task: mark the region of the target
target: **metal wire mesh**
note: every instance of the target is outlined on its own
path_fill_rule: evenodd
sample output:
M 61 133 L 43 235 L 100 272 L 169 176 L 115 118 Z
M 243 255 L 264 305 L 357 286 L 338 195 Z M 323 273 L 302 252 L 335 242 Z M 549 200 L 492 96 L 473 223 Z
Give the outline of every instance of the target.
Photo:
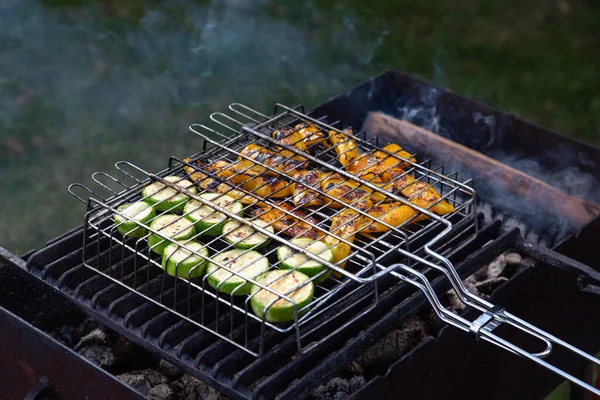
M 89 209 L 85 217 L 84 264 L 147 299 L 255 355 L 276 344 L 277 334 L 292 333 L 297 336 L 298 350 L 305 351 L 319 343 L 304 344 L 302 327 L 316 316 L 325 314 L 346 297 L 367 284 L 372 307 L 377 306 L 378 292 L 377 280 L 391 271 L 390 264 L 401 262 L 409 266 L 425 268 L 432 257 L 427 251 L 429 246 L 442 254 L 448 243 L 458 246 L 477 234 L 474 192 L 468 185 L 459 181 L 456 173 L 446 174 L 443 167 L 432 168 L 429 161 L 417 162 L 414 155 L 379 146 L 377 140 L 310 117 L 301 110 L 278 105 L 273 116 L 267 116 L 240 104 L 233 104 L 230 115 L 215 112 L 210 118 L 219 125 L 219 130 L 195 124 L 190 129 L 204 139 L 204 150 L 185 160 L 172 158 L 174 165 L 154 175 L 128 162 L 117 162 L 118 177 L 99 172 L 92 177 L 109 195 L 104 195 L 78 184 L 72 185 L 71 192 L 78 197 L 76 187 L 86 189 Z M 238 249 L 246 238 L 233 238 L 221 230 L 224 221 L 235 221 L 268 244 L 263 248 Z M 334 257 L 329 259 L 326 252 L 312 253 L 291 238 L 301 238 L 322 242 Z M 301 264 L 290 267 L 278 252 L 283 245 L 303 257 Z M 151 204 L 159 212 L 139 218 L 146 211 L 144 207 L 136 214 L 129 213 L 127 206 L 141 201 Z M 305 276 L 298 271 L 310 261 L 321 266 L 316 273 Z M 178 239 L 170 254 L 160 256 L 160 249 Z M 276 278 L 260 279 L 266 271 L 281 271 Z M 259 295 L 266 299 L 260 310 L 255 309 Z M 269 310 L 279 310 L 278 318 L 269 317 Z M 234 256 L 224 259 L 223 254 L 236 249 Z

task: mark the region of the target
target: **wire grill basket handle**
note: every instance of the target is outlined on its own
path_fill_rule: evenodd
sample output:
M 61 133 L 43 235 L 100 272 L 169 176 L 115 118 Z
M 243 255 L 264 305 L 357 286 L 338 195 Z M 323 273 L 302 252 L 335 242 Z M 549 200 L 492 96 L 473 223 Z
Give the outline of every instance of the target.
M 477 339 L 484 340 L 514 354 L 524 357 L 572 382 L 573 383 L 594 394 L 600 396 L 600 389 L 593 386 L 570 374 L 545 360 L 556 348 L 562 348 L 576 354 L 600 367 L 600 360 L 595 357 L 568 343 L 507 312 L 504 308 L 493 305 L 474 320 L 470 321 L 444 308 L 426 277 L 416 270 L 401 264 L 394 264 L 401 273 L 394 272 L 391 274 L 416 287 L 423 292 L 438 316 L 446 323 L 464 331 L 474 334 Z M 530 352 L 492 332 L 502 324 L 507 324 L 530 336 L 542 342 L 546 348 L 539 352 Z

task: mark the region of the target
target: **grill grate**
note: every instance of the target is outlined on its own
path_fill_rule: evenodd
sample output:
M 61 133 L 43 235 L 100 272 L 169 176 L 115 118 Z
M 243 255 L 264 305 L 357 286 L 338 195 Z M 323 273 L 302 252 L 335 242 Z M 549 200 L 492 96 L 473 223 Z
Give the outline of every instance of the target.
M 82 248 L 83 232 L 79 230 L 39 251 L 28 260 L 27 269 L 65 294 L 98 321 L 209 384 L 229 397 L 239 399 L 262 398 L 292 399 L 303 398 L 315 388 L 337 374 L 344 366 L 393 329 L 400 327 L 403 320 L 428 306 L 428 302 L 421 292 L 415 292 L 413 287 L 384 276 L 379 282 L 381 294 L 377 308 L 368 313 L 367 287 L 362 287 L 328 312 L 307 324 L 312 332 L 310 338 L 326 337 L 315 350 L 296 358 L 296 344 L 293 336 L 272 338 L 280 344 L 258 358 L 162 308 L 146 301 L 135 292 L 122 290 L 121 285 L 96 273 L 82 264 Z M 457 271 L 465 278 L 510 248 L 519 232 L 514 231 L 497 239 L 501 232 L 500 223 L 483 226 L 475 240 L 462 249 L 448 247 L 440 253 L 457 263 Z M 451 288 L 447 280 L 431 271 L 427 274 L 438 294 Z M 108 239 L 104 238 L 102 248 L 108 248 Z M 460 262 L 468 255 L 468 262 Z M 478 248 L 482 255 L 476 255 Z
M 70 189 L 83 188 L 91 195 L 85 221 L 84 264 L 103 276 L 119 283 L 124 291 L 133 290 L 145 299 L 258 356 L 278 341 L 269 339 L 266 333 L 294 333 L 299 352 L 308 351 L 325 338 L 308 341 L 312 331 L 304 329 L 308 322 L 323 314 L 365 286 L 370 289 L 363 294 L 374 309 L 379 299 L 378 278 L 390 272 L 388 263 L 400 259 L 408 265 L 425 267 L 437 253 L 427 254 L 427 246 L 432 246 L 455 226 L 452 245 L 459 245 L 457 237 L 467 241 L 477 234 L 473 191 L 454 174 L 444 175 L 443 167 L 432 170 L 429 162 L 415 163 L 412 154 L 392 154 L 361 135 L 357 136 L 290 108 L 278 105 L 272 118 L 235 103 L 230 107 L 236 118 L 217 112 L 210 117 L 223 128 L 238 133 L 232 137 L 202 125 L 193 125 L 190 129 L 205 139 L 204 151 L 187 160 L 173 159 L 177 164 L 155 175 L 127 162 L 116 163 L 118 174 L 94 173 L 94 181 L 112 193 L 104 197 L 82 185 L 73 185 Z M 221 268 L 271 293 L 273 298 L 267 309 L 276 301 L 290 303 L 293 308 L 293 322 L 275 323 L 253 313 L 250 303 L 254 293 L 246 297 L 236 296 L 235 292 L 224 294 L 209 285 L 211 271 L 201 278 L 175 278 L 163 272 L 160 256 L 154 253 L 147 239 L 154 234 L 165 240 L 172 238 L 150 226 L 158 217 L 140 224 L 147 232 L 140 238 L 125 237 L 114 217 L 118 215 L 125 221 L 134 221 L 120 207 L 131 202 L 149 199 L 139 192 L 153 182 L 160 182 L 164 191 L 172 190 L 170 196 L 163 196 L 158 204 L 164 204 L 183 193 L 197 201 L 198 206 L 208 206 L 272 239 L 272 243 L 260 252 L 269 260 L 269 270 L 280 268 L 276 252 L 279 246 L 286 245 L 339 274 L 319 283 L 326 270 L 284 293 L 274 291 L 271 287 L 221 263 L 215 263 Z M 336 166 L 344 153 L 328 145 L 330 131 L 334 131 L 346 143 L 355 143 L 363 154 L 381 153 L 395 161 L 400 172 L 395 180 L 409 179 L 400 191 L 407 187 L 417 188 L 408 200 L 393 192 L 391 184 L 380 183 L 383 170 L 361 179 Z M 343 245 L 348 247 L 345 258 L 331 262 L 308 252 L 266 228 L 273 227 L 279 232 L 277 222 L 288 219 L 284 231 L 303 229 L 302 235 L 324 240 L 330 249 Z M 202 194 L 215 191 L 242 200 L 245 216 L 266 210 L 277 212 L 277 218 L 260 227 L 225 206 L 219 207 L 205 199 Z M 299 124 L 316 128 L 312 135 L 318 137 L 308 146 L 311 156 L 291 146 L 270 138 L 270 132 L 283 131 Z M 349 226 L 356 220 L 378 222 L 388 227 L 384 233 L 357 235 L 355 243 L 348 235 L 335 232 L 329 228 L 346 213 L 352 213 L 340 227 Z M 391 199 L 396 200 L 391 211 L 416 209 L 429 218 L 418 221 L 416 211 L 396 227 L 368 214 L 375 206 Z M 234 247 L 223 236 L 209 237 L 197 231 L 191 239 L 199 241 L 208 251 L 209 257 L 184 244 L 180 246 L 201 259 L 208 261 Z M 277 196 L 266 198 L 265 192 L 292 192 L 296 185 L 296 193 L 310 193 L 320 198 L 323 204 L 301 210 L 298 204 L 281 202 Z M 315 283 L 313 299 L 306 305 L 296 304 L 291 294 L 305 285 Z M 322 182 L 307 189 L 302 175 L 296 175 L 299 168 L 320 174 Z M 451 203 L 454 210 L 441 218 L 430 210 L 443 202 Z M 422 209 L 421 195 L 435 189 L 440 195 Z M 249 145 L 256 145 L 269 152 L 267 157 L 253 156 L 247 150 Z M 172 222 L 191 225 L 185 218 L 195 211 L 187 209 Z M 189 181 L 193 181 L 201 190 L 197 194 Z M 166 176 L 178 176 L 179 182 L 167 180 Z M 209 165 L 226 165 L 221 170 L 205 166 Z M 360 229 L 366 231 L 370 224 L 365 222 Z M 344 190 L 341 195 L 333 192 L 339 188 Z

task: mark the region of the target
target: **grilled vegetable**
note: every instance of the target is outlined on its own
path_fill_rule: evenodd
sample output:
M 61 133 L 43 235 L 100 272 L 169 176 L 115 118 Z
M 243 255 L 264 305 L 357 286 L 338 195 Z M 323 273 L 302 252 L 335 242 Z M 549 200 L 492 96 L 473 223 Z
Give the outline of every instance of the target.
M 242 184 L 242 187 L 248 191 L 262 198 L 280 198 L 290 196 L 292 193 L 292 187 L 290 183 L 280 178 L 269 176 L 263 176 L 259 177 L 253 178 L 251 180 Z
M 351 209 L 346 209 L 333 216 L 330 231 L 334 235 L 351 243 L 354 241 L 354 235 L 365 225 L 364 217 L 359 213 Z M 339 263 L 349 255 L 351 251 L 351 246 L 331 235 L 326 235 L 323 241 L 332 249 L 335 264 Z M 358 210 L 364 210 L 370 208 L 370 202 L 364 201 L 357 205 Z M 346 261 L 338 265 L 342 268 L 345 267 Z M 340 273 L 334 272 L 335 277 Z
M 215 175 L 222 177 L 234 183 L 239 185 L 246 190 L 262 198 L 277 198 L 289 196 L 292 192 L 291 184 L 276 176 L 272 176 L 262 175 L 246 168 L 239 168 L 239 163 L 230 163 L 223 161 L 208 166 L 207 168 L 213 171 Z
M 223 227 L 224 239 L 233 246 L 237 248 L 258 250 L 266 246 L 272 240 L 267 236 L 254 230 L 251 226 L 243 224 L 234 220 L 228 220 Z M 274 228 L 267 223 L 259 219 L 250 221 L 272 233 L 274 233 Z
M 261 202 L 255 198 L 246 194 L 242 191 L 226 183 L 223 183 L 216 179 L 209 177 L 206 173 L 202 172 L 207 167 L 199 161 L 193 161 L 194 168 L 186 165 L 184 167 L 184 171 L 188 174 L 189 178 L 201 188 L 209 191 L 227 195 L 239 201 L 243 204 L 251 205 L 256 204 L 260 204 Z M 190 159 L 184 159 L 184 161 L 189 163 Z
M 369 188 L 360 184 L 359 182 L 347 179 L 335 174 L 333 174 L 321 180 L 321 190 L 331 197 L 339 200 L 346 204 L 354 205 L 359 201 L 368 199 L 373 202 L 381 202 L 386 200 L 386 196 L 379 192 L 375 192 Z M 343 208 L 342 204 L 336 202 L 332 202 L 327 198 L 325 200 L 330 208 Z
M 328 144 L 326 138 L 324 134 L 316 125 L 312 124 L 300 123 L 293 128 L 302 136 L 304 142 L 309 149 L 315 145 L 319 144 L 327 148 Z
M 311 277 L 321 274 L 314 282 L 317 283 L 324 281 L 330 275 L 328 270 L 325 274 L 326 267 L 320 262 L 314 260 L 301 253 L 297 252 L 288 246 L 281 246 L 277 249 L 277 253 L 280 269 L 293 269 Z M 307 251 L 330 263 L 334 261 L 334 256 L 332 250 L 323 242 L 305 238 L 297 238 L 290 241 L 290 242 Z
M 383 151 L 376 150 L 368 154 L 363 154 L 356 158 L 356 160 L 346 166 L 346 168 L 349 172 L 353 172 L 364 179 L 366 175 L 372 174 L 374 177 L 378 177 L 384 182 L 389 182 L 391 177 L 388 171 L 393 168 L 403 168 L 407 163 L 401 159 L 390 155 Z M 390 144 L 383 147 L 383 150 L 401 157 L 412 161 L 416 161 L 411 155 L 396 144 Z
M 287 127 L 283 127 L 273 132 L 272 135 L 273 138 L 281 143 L 294 147 L 300 151 L 305 152 L 307 151 L 307 146 L 301 133 L 297 130 Z
M 250 213 L 252 217 L 259 219 L 272 226 L 277 231 L 292 237 L 305 237 L 313 239 L 318 239 L 325 235 L 321 232 L 313 228 L 310 224 L 317 225 L 318 221 L 303 211 L 298 209 L 287 203 L 283 202 L 278 204 L 279 207 L 288 212 L 287 213 L 271 206 L 265 206 L 257 208 Z
M 286 295 L 296 303 L 295 308 L 297 317 L 299 317 L 308 311 L 308 306 L 312 300 L 314 295 L 314 283 L 308 282 L 309 277 L 304 274 L 297 271 L 274 270 L 265 273 L 256 278 L 256 281 L 281 295 L 292 292 Z M 256 285 L 253 285 L 251 291 L 252 295 L 251 300 L 251 306 L 255 314 L 269 322 L 275 323 L 293 321 L 295 320 L 294 309 L 294 304 L 287 300 Z M 304 286 L 298 287 L 303 284 Z
M 319 193 L 313 190 L 308 189 L 309 186 L 314 188 L 320 186 L 321 181 L 332 173 L 326 173 L 316 170 L 302 170 L 304 171 L 299 171 L 293 174 L 293 178 L 302 183 L 292 183 L 292 201 L 297 207 L 320 206 L 330 202 Z
M 160 182 L 157 181 L 145 187 L 142 191 L 143 200 L 151 205 L 153 205 L 156 210 L 178 213 L 182 212 L 185 204 L 189 199 L 189 197 L 172 188 L 167 186 Z M 192 182 L 177 176 L 167 176 L 164 179 L 195 194 L 196 190 Z
M 252 279 L 268 270 L 269 266 L 268 259 L 257 252 L 239 249 L 234 249 L 219 254 L 215 256 L 207 268 L 207 281 L 210 286 L 222 293 L 237 295 L 246 295 L 250 293 L 251 283 L 245 279 Z M 235 275 L 225 269 L 220 267 L 220 265 L 234 271 L 239 272 L 240 276 Z
M 199 201 L 193 200 L 185 204 L 184 213 L 188 219 L 194 223 L 198 233 L 210 236 L 217 236 L 221 234 L 223 226 L 227 218 L 226 214 L 219 212 L 207 205 Z M 237 215 L 242 215 L 243 211 L 243 205 L 233 198 L 227 195 L 222 195 L 218 193 L 203 193 L 200 197 Z
M 144 236 L 148 233 L 147 229 L 140 227 L 138 223 L 146 223 L 153 219 L 156 215 L 154 208 L 145 202 L 139 201 L 139 202 L 124 204 L 118 207 L 117 210 L 123 213 L 128 219 L 116 214 L 113 217 L 115 222 L 118 226 L 117 227 L 118 232 L 125 236 L 136 238 L 140 238 Z
M 274 176 L 278 175 L 278 174 L 263 167 L 251 161 L 247 160 L 239 160 L 235 162 L 231 163 L 223 160 L 219 160 L 212 163 L 207 167 L 214 171 L 218 171 L 229 172 L 227 176 L 236 175 L 245 175 L 249 178 L 259 176 L 265 174 L 269 174 Z
M 194 278 L 203 276 L 206 269 L 207 259 L 209 255 L 208 249 L 203 245 L 197 242 L 185 241 L 178 242 L 169 244 L 163 251 L 162 264 L 163 269 L 170 275 L 185 278 Z M 181 247 L 183 245 L 205 257 L 205 259 Z
M 339 133 L 333 130 L 329 132 L 329 138 L 334 147 L 337 154 L 340 162 L 344 167 L 356 159 L 359 155 L 358 148 L 354 140 L 352 130 L 350 129 L 346 129 L 342 131 L 345 133 Z
M 373 217 L 373 219 L 365 219 L 366 226 L 361 231 L 361 233 L 380 233 L 389 231 L 391 229 L 379 222 L 384 222 L 391 226 L 396 227 L 416 216 L 418 213 L 416 209 L 398 202 L 392 202 L 394 203 L 379 204 L 372 206 L 367 210 L 367 214 Z M 416 218 L 415 218 L 412 222 L 416 221 Z
M 286 150 L 276 153 L 266 149 L 256 144 L 250 144 L 240 151 L 240 154 L 245 156 L 270 167 L 284 174 L 289 173 L 297 169 L 303 168 L 306 164 L 306 159 L 298 159 L 295 154 Z M 244 159 L 242 156 L 240 160 Z
M 159 235 L 153 233 L 148 238 L 148 246 L 157 254 L 162 255 L 165 248 L 171 243 L 175 241 L 181 241 L 189 239 L 194 236 L 195 232 L 194 225 L 187 219 L 175 214 L 164 214 L 154 219 L 150 224 L 150 228 L 172 240 L 164 239 Z
M 402 195 L 408 198 L 412 198 L 410 201 L 422 208 L 427 208 L 431 207 L 431 211 L 437 214 L 442 215 L 454 212 L 454 207 L 445 200 L 438 201 L 442 197 L 437 191 L 426 182 L 422 181 L 418 181 L 412 176 L 404 172 L 404 170 L 397 168 L 388 171 L 394 181 L 394 187 L 402 193 Z M 438 203 L 432 206 L 431 205 L 439 201 Z

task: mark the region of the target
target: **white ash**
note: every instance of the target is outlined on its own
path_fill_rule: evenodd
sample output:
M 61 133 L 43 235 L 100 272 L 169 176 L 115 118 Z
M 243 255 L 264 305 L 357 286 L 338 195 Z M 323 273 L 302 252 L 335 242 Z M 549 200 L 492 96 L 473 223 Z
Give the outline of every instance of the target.
M 505 259 L 507 264 L 510 265 L 518 266 L 521 262 L 522 260 L 522 256 L 518 253 L 512 252 L 505 254 Z
M 499 277 L 503 272 L 507 264 L 506 260 L 505 255 L 501 255 L 497 258 L 494 261 L 488 265 L 487 272 L 488 279 L 493 279 Z
M 176 396 L 175 392 L 169 384 L 164 383 L 156 386 L 149 390 L 147 394 L 147 400 L 176 400 L 177 396 Z

